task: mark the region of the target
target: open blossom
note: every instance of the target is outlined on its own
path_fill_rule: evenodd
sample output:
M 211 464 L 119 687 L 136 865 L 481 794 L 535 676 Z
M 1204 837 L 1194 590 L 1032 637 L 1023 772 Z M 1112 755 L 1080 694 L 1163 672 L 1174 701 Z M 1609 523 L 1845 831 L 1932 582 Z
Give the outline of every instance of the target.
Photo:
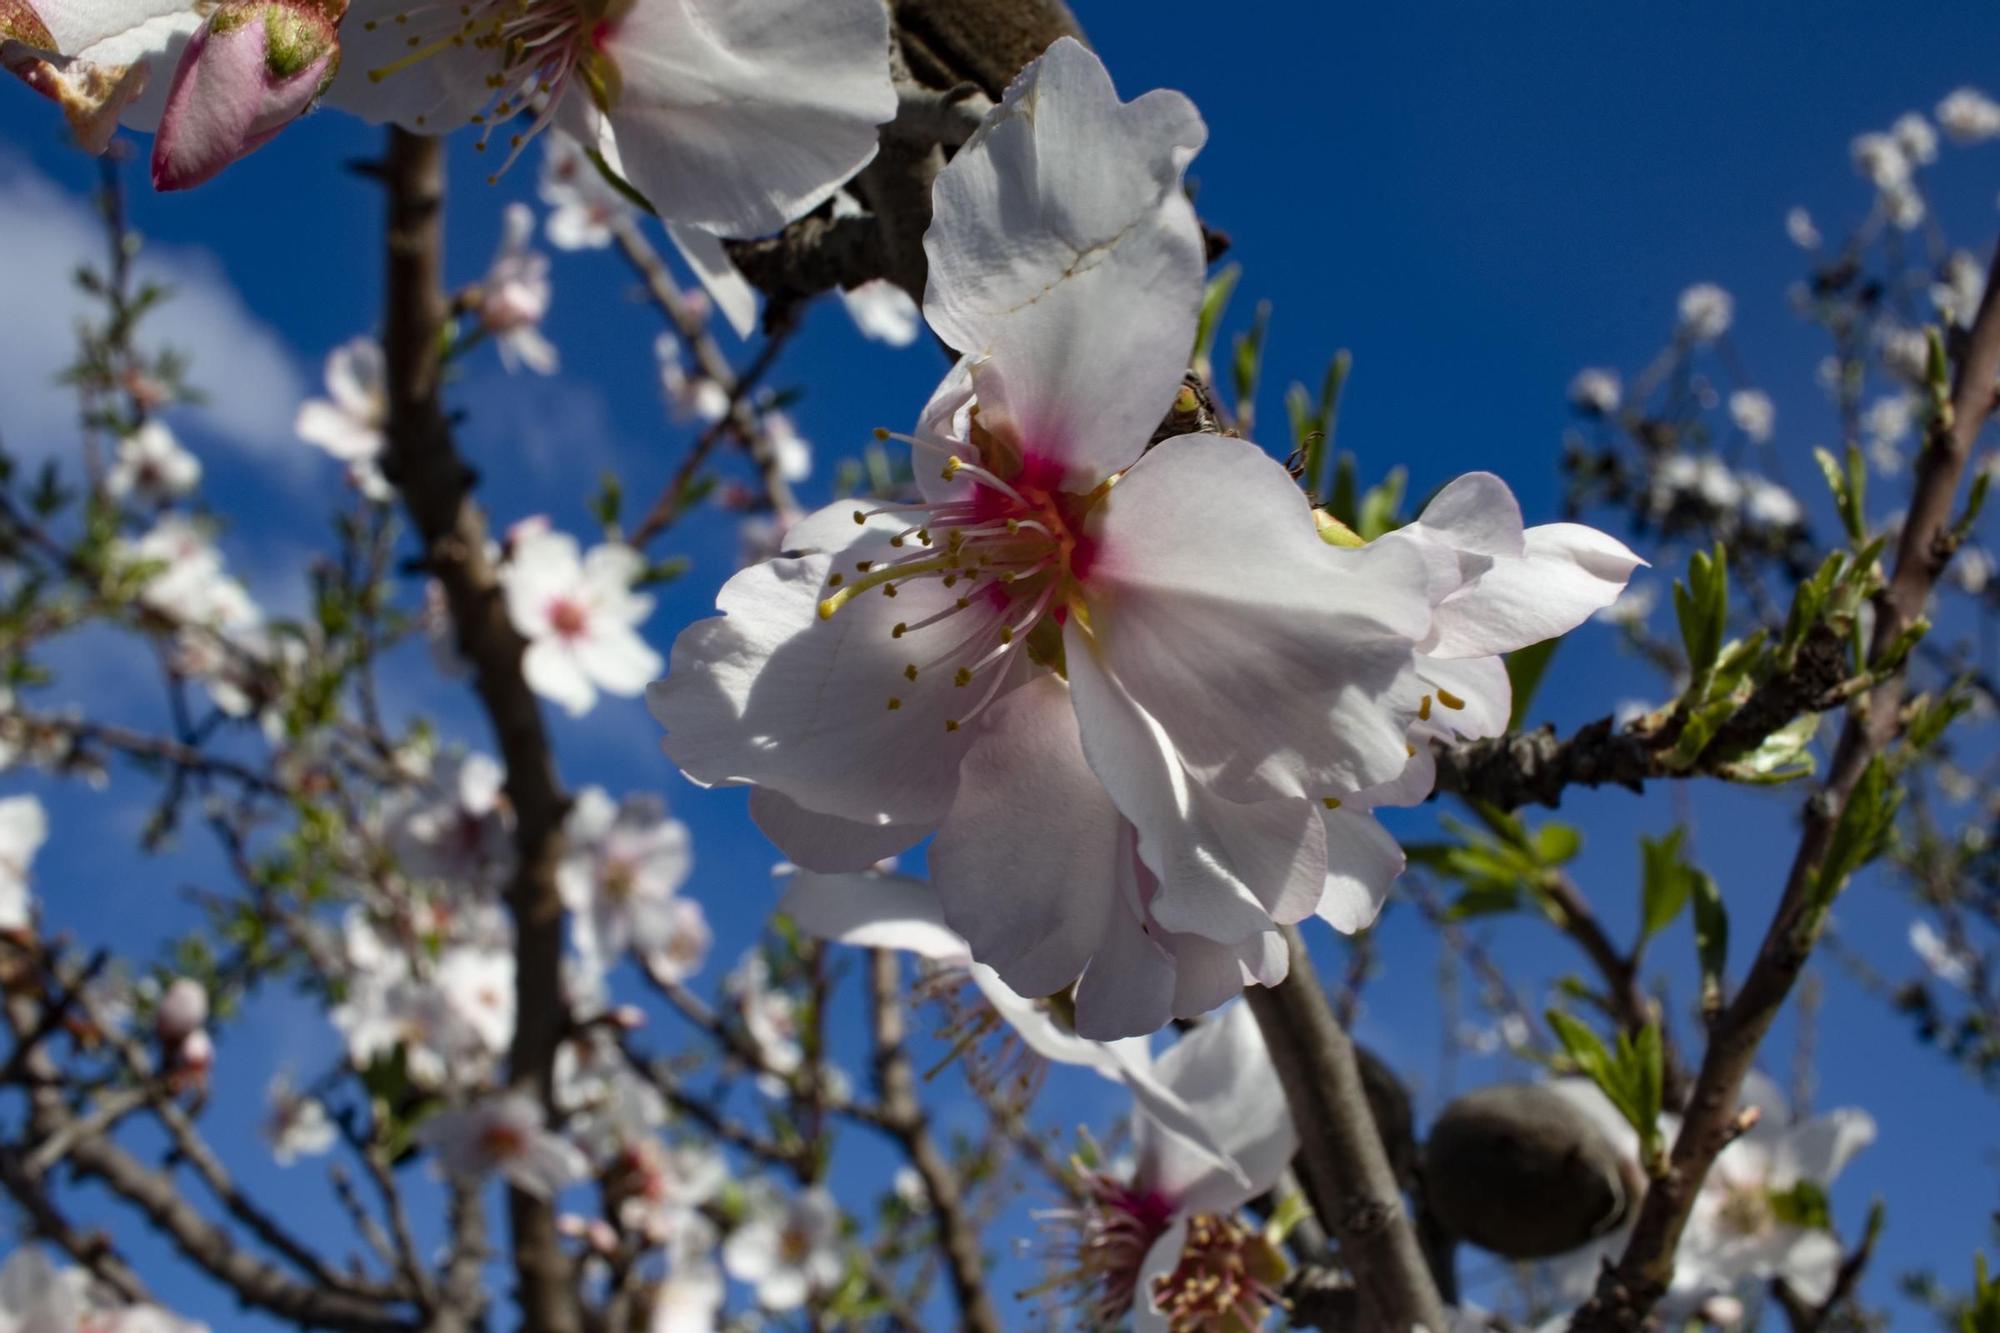
M 1732 392 L 1728 400 L 1728 410 L 1732 421 L 1751 442 L 1759 444 L 1768 442 L 1773 433 L 1775 422 L 1775 406 L 1768 394 L 1760 390 L 1746 389 Z
M 675 895 L 692 867 L 687 826 L 669 816 L 661 800 L 649 794 L 635 794 L 615 803 L 602 788 L 592 786 L 580 791 L 566 823 L 566 854 L 557 871 L 557 886 L 572 917 L 577 948 L 595 966 L 606 969 L 629 947 L 643 959 L 671 951 L 685 931 Z
M 1616 412 L 1621 405 L 1622 387 L 1620 377 L 1615 370 L 1600 368 L 1585 368 L 1577 373 L 1569 385 L 1568 396 L 1570 403 L 1579 410 L 1593 415 L 1606 416 Z
M 813 1291 L 826 1291 L 838 1284 L 844 1270 L 839 1235 L 840 1210 L 830 1194 L 814 1186 L 786 1199 L 761 1191 L 752 1195 L 745 1219 L 727 1236 L 722 1248 L 723 1265 L 729 1276 L 754 1288 L 758 1302 L 766 1309 L 779 1311 L 799 1308 Z
M 453 753 L 432 765 L 427 785 L 398 792 L 379 817 L 401 872 L 413 879 L 435 881 L 459 892 L 496 892 L 511 872 L 514 858 L 510 812 L 504 798 L 505 769 L 492 757 L 476 752 Z
M 1919 112 L 1911 111 L 1900 116 L 1891 126 L 1890 133 L 1909 161 L 1916 166 L 1930 165 L 1936 161 L 1938 151 L 1937 132 Z
M 1803 207 L 1794 207 L 1787 212 L 1785 223 L 1788 238 L 1802 250 L 1811 251 L 1819 249 L 1823 239 L 1809 211 Z
M 2000 103 L 1996 103 L 1982 91 L 1967 86 L 1953 91 L 1940 102 L 1935 112 L 1938 123 L 1953 140 L 1961 144 L 1973 144 L 2000 136 Z
M 512 625 L 528 642 L 522 672 L 531 689 L 565 708 L 573 717 L 587 712 L 595 703 L 598 689 L 620 697 L 640 694 L 662 666 L 659 656 L 641 639 L 635 629 L 651 612 L 653 599 L 632 589 L 644 566 L 638 554 L 624 545 L 604 544 L 582 555 L 574 537 L 544 529 L 525 533 L 514 540 L 500 576 Z
M 1730 293 L 1714 283 L 1699 283 L 1684 290 L 1678 301 L 1679 328 L 1684 336 L 1695 342 L 1713 341 L 1727 332 L 1733 321 L 1734 301 Z
M 28 876 L 33 859 L 47 836 L 47 817 L 40 800 L 31 794 L 0 799 L 0 931 L 25 929 L 31 922 Z
M 1789 490 L 1760 476 L 1746 474 L 1742 479 L 1744 492 L 1743 515 L 1751 526 L 1771 530 L 1801 529 L 1805 518 L 1803 506 Z
M 743 1026 L 766 1071 L 785 1076 L 797 1070 L 805 1058 L 800 1040 L 799 1007 L 791 995 L 773 986 L 769 964 L 762 952 L 748 952 L 723 980 L 723 990 L 735 1004 Z
M 296 415 L 295 430 L 300 438 L 320 448 L 348 466 L 350 481 L 369 499 L 381 502 L 390 499 L 391 491 L 378 463 L 386 445 L 387 398 L 385 369 L 382 350 L 374 340 L 362 336 L 337 347 L 328 355 L 324 375 L 328 398 L 307 400 Z
M 329 1016 L 346 1040 L 350 1061 L 360 1069 L 401 1049 L 412 1080 L 428 1088 L 476 1084 L 508 1048 L 514 1025 L 514 962 L 506 915 L 495 906 L 472 904 L 438 916 L 420 936 L 402 940 L 357 909 L 350 912 L 343 929 L 347 993 Z
M 538 130 L 556 123 L 595 149 L 668 220 L 722 235 L 767 235 L 820 204 L 875 155 L 877 126 L 892 117 L 897 103 L 889 75 L 887 11 L 877 0 L 634 0 L 613 7 L 570 0 L 486 0 L 441 7 L 390 0 L 357 0 L 345 23 L 348 58 L 328 100 L 368 117 L 438 134 L 470 122 L 507 134 L 514 151 Z M 518 134 L 503 128 L 516 114 L 533 118 Z
M 909 346 L 923 331 L 922 314 L 915 301 L 903 289 L 887 279 L 878 278 L 841 291 L 840 296 L 848 314 L 864 337 L 896 347 Z M 850 194 L 842 190 L 834 196 L 832 207 L 835 218 L 861 216 L 863 206 Z
M 1962 990 L 1971 988 L 1975 958 L 1965 946 L 1954 944 L 1926 920 L 1915 920 L 1910 925 L 1908 935 L 1910 946 L 1932 975 L 1946 984 Z
M 655 349 L 662 391 L 675 421 L 685 421 L 691 419 L 711 423 L 721 420 L 730 410 L 730 394 L 717 381 L 699 372 L 690 373 L 685 363 L 678 336 L 662 333 L 656 340 Z
M 1082 1201 L 1049 1217 L 1067 1236 L 1057 1259 L 1059 1283 L 1074 1292 L 1092 1326 L 1114 1326 L 1130 1315 L 1136 1328 L 1259 1328 L 1278 1301 L 1286 1265 L 1259 1232 L 1235 1221 L 1236 1209 L 1274 1187 L 1299 1143 L 1282 1089 L 1249 1006 L 1238 1003 L 1181 1038 L 1154 1063 L 1156 1077 L 1183 1100 L 1227 1154 L 1222 1162 L 1156 1122 L 1140 1105 L 1130 1121 L 1135 1164 L 1128 1176 L 1099 1171 L 1084 1172 Z
M 181 446 L 169 428 L 158 420 L 148 420 L 132 433 L 120 439 L 105 478 L 106 491 L 115 499 L 134 498 L 150 504 L 164 504 L 187 495 L 199 482 L 203 469 L 194 455 Z
M 477 1102 L 467 1108 L 437 1113 L 421 1125 L 416 1137 L 435 1153 L 442 1172 L 453 1178 L 473 1183 L 495 1173 L 523 1192 L 547 1198 L 588 1176 L 588 1164 L 580 1151 L 563 1137 L 547 1128 L 541 1102 L 523 1093 L 507 1093 Z
M 289 1077 L 281 1073 L 272 1079 L 266 1094 L 268 1108 L 262 1131 L 278 1165 L 289 1165 L 302 1157 L 321 1155 L 330 1150 L 337 1140 L 337 1131 L 321 1099 L 295 1087 Z
M 785 544 L 800 553 L 739 572 L 720 593 L 724 618 L 697 623 L 676 641 L 671 675 L 649 693 L 671 757 L 697 782 L 753 784 L 752 815 L 796 864 L 827 871 L 860 869 L 938 830 L 929 863 L 950 924 L 1017 993 L 1043 996 L 1076 983 L 1077 1031 L 1091 1037 L 1133 1036 L 1220 1005 L 1248 980 L 1274 983 L 1289 963 L 1275 926 L 1304 919 L 1333 896 L 1347 921 L 1370 915 L 1401 855 L 1366 815 L 1369 794 L 1405 773 L 1412 725 L 1433 711 L 1417 661 L 1437 603 L 1504 561 L 1530 563 L 1510 496 L 1513 533 L 1482 529 L 1465 564 L 1398 540 L 1340 548 L 1320 539 L 1308 504 L 1281 465 L 1245 440 L 1198 434 L 1147 447 L 1180 382 L 1201 299 L 1204 246 L 1179 178 L 1206 130 L 1185 98 L 1161 92 L 1122 105 L 1096 57 L 1065 39 L 1023 75 L 936 183 L 927 318 L 943 341 L 968 351 L 934 396 L 914 437 L 921 500 L 866 509 L 839 503 L 796 524 Z M 1563 631 L 1616 594 L 1621 572 L 1582 604 L 1547 598 L 1527 637 L 1487 634 L 1445 650 L 1487 656 Z
M 208 1326 L 179 1318 L 151 1304 L 129 1304 L 80 1267 L 57 1269 L 41 1248 L 30 1245 L 15 1250 L 0 1268 L 0 1328 L 12 1333 L 207 1333 Z
M 730 1178 L 730 1165 L 712 1145 L 696 1142 L 670 1146 L 651 1136 L 633 1139 L 619 1154 L 606 1175 L 606 1197 L 623 1227 L 655 1244 L 671 1244 L 690 1228 L 705 1225 L 699 1210 L 719 1194 Z
M 549 308 L 552 293 L 547 255 L 531 247 L 536 225 L 533 212 L 525 204 L 513 203 L 504 211 L 502 242 L 478 290 L 475 314 L 482 330 L 495 339 L 504 365 L 511 372 L 524 365 L 538 374 L 553 374 L 558 367 L 558 353 L 539 328 Z
M 561 250 L 601 249 L 609 245 L 613 237 L 611 222 L 632 212 L 632 204 L 604 179 L 576 139 L 558 131 L 550 133 L 544 140 L 544 158 L 537 192 L 549 211 L 544 230 L 550 244 Z

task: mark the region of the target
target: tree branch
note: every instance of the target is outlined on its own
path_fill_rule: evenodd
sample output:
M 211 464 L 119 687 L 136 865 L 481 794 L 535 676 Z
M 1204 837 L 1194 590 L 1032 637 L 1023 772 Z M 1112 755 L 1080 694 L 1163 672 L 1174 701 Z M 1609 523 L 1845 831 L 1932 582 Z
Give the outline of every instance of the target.
M 562 907 L 555 883 L 568 800 L 560 785 L 538 702 L 521 675 L 524 643 L 509 621 L 488 546 L 486 516 L 471 497 L 472 475 L 456 451 L 439 397 L 439 352 L 447 312 L 442 255 L 443 152 L 440 141 L 391 128 L 381 175 L 388 201 L 384 340 L 389 410 L 385 472 L 398 488 L 424 547 L 425 565 L 443 588 L 456 635 L 506 767 L 506 789 L 515 817 L 516 870 L 506 893 L 516 930 L 516 1025 L 509 1056 L 510 1083 L 548 1100 L 556 1051 L 566 1022 L 560 977 Z M 583 1333 L 582 1313 L 550 1201 L 510 1188 L 508 1201 L 514 1260 L 526 1325 L 546 1333 Z
M 1571 1323 L 1576 1333 L 1636 1333 L 1671 1281 L 1676 1249 L 1707 1172 L 1732 1137 L 1740 1088 L 1763 1038 L 1800 974 L 1820 933 L 1811 913 L 1812 886 L 1850 797 L 1871 760 L 1885 749 L 1898 732 L 1904 687 L 1900 671 L 1878 684 L 1850 710 L 1826 783 L 1807 804 L 1804 829 L 1778 906 L 1739 992 L 1712 1024 L 1707 1048 L 1665 1176 L 1650 1186 L 1621 1260 L 1601 1275 L 1595 1292 Z M 1957 370 L 1948 409 L 1934 421 L 1917 467 L 1914 491 L 1897 547 L 1895 572 L 1878 601 L 1871 658 L 1881 655 L 1923 612 L 1934 583 L 1952 554 L 1951 509 L 1973 443 L 1994 407 L 1996 377 L 2000 377 L 2000 248 L 1996 250 L 1984 296 Z
M 1418 1323 L 1433 1330 L 1447 1327 L 1443 1306 L 1400 1194 L 1367 1096 L 1354 1046 L 1333 1015 L 1296 927 L 1282 928 L 1291 957 L 1288 977 L 1276 987 L 1249 986 L 1244 993 L 1259 1023 L 1288 1100 L 1299 1137 L 1302 1174 L 1322 1223 L 1339 1245 L 1342 1258 L 1373 1314 L 1370 1325 L 1403 1331 Z

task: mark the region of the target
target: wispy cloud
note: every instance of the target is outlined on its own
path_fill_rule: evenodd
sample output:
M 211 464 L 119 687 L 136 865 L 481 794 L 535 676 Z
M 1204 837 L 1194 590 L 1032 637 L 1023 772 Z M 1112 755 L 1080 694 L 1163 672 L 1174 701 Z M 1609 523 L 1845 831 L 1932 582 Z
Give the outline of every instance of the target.
M 70 452 L 77 437 L 77 406 L 73 391 L 55 381 L 74 356 L 76 323 L 87 307 L 73 280 L 79 265 L 103 263 L 103 230 L 89 201 L 57 186 L 17 155 L 0 148 L 0 234 L 6 246 L 6 317 L 0 320 L 0 433 L 17 456 L 44 457 Z M 191 383 L 208 392 L 210 402 L 185 412 L 186 425 L 222 444 L 291 461 L 304 454 L 292 434 L 292 417 L 306 388 L 295 358 L 278 332 L 248 309 L 215 255 L 205 249 L 162 245 L 146 247 L 137 266 L 141 277 L 170 287 L 174 295 L 142 325 L 142 344 L 173 347 L 189 360 Z

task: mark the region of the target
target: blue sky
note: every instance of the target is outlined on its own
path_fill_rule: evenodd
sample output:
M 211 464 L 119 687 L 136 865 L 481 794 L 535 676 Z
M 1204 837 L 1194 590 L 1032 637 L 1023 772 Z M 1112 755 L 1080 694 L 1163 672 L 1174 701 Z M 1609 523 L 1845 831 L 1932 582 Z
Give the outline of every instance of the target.
M 1475 466 L 1505 475 L 1533 521 L 1555 517 L 1564 384 L 1585 363 L 1636 368 L 1667 335 L 1676 293 L 1695 280 L 1719 281 L 1738 296 L 1737 350 L 1779 405 L 1778 457 L 1795 481 L 1832 425 L 1811 384 L 1821 345 L 1787 312 L 1782 295 L 1801 267 L 1781 228 L 1786 208 L 1806 204 L 1833 236 L 1867 206 L 1846 162 L 1849 138 L 1994 72 L 1968 11 L 1897 12 L 1856 3 L 1803 6 L 1244 6 L 1225 21 L 1210 7 L 1082 2 L 1081 15 L 1125 95 L 1169 85 L 1192 95 L 1212 129 L 1196 168 L 1205 217 L 1230 234 L 1245 272 L 1237 301 L 1275 304 L 1262 413 L 1275 453 L 1283 384 L 1316 377 L 1336 346 L 1356 357 L 1340 433 L 1369 474 L 1402 463 L 1418 493 Z M 193 380 L 243 408 L 181 423 L 211 471 L 211 500 L 235 519 L 228 549 L 260 594 L 281 607 L 303 596 L 295 570 L 322 532 L 336 471 L 288 437 L 289 410 L 330 346 L 373 326 L 379 294 L 379 197 L 343 164 L 375 150 L 374 131 L 324 113 L 187 196 L 135 195 L 132 214 L 184 297 L 171 334 L 194 355 Z M 550 332 L 571 369 L 552 381 L 510 379 L 482 352 L 455 391 L 488 503 L 501 523 L 541 509 L 578 531 L 600 468 L 620 466 L 630 496 L 651 496 L 688 441 L 660 412 L 650 349 L 657 322 L 608 255 L 560 258 Z M 1996 1203 L 1993 1103 L 1825 964 L 1818 1105 L 1866 1104 L 1883 1130 L 1835 1191 L 1836 1214 L 1852 1229 L 1874 1193 L 1888 1198 L 1890 1223 L 1869 1291 L 1889 1300 L 1894 1275 L 1923 1264 L 1960 1277 Z M 69 324 L 60 274 L 91 239 L 82 205 L 92 166 L 59 142 L 54 110 L 11 83 L 0 89 L 0 252 L 11 260 L 0 346 L 0 429 L 17 452 L 66 454 L 66 404 L 38 387 Z M 37 869 L 51 918 L 91 938 L 137 948 L 191 919 L 179 890 L 223 875 L 199 839 L 153 861 L 128 850 L 149 790 L 128 776 L 103 793 L 48 791 L 56 830 Z M 1563 812 L 1588 838 L 1577 875 L 1614 924 L 1629 927 L 1636 891 L 1635 831 L 1664 831 L 1685 809 L 1745 937 L 1761 919 L 1789 856 L 1795 796 L 1703 790 L 1679 808 L 1668 793 L 1580 795 Z M 740 796 L 694 791 L 667 769 L 636 700 L 553 724 L 568 782 L 662 789 L 695 832 L 697 893 L 718 925 L 718 966 L 747 944 L 770 901 L 770 852 L 743 818 Z M 820 449 L 819 487 L 876 425 L 907 423 L 944 368 L 927 345 L 896 352 L 860 341 L 836 305 L 816 308 L 775 381 L 807 390 L 793 414 Z M 1426 1113 L 1438 1106 L 1439 991 L 1433 941 L 1410 910 L 1391 909 L 1361 1032 L 1410 1075 Z M 244 1131 L 264 1077 L 283 1055 L 309 1068 L 331 1050 L 316 1016 L 276 1001 L 224 1041 L 216 1137 Z M 1588 720 L 1655 686 L 1591 627 L 1559 654 L 1539 711 L 1562 724 Z M 484 160 L 458 145 L 448 255 L 455 281 L 476 278 L 495 244 L 501 202 L 533 194 L 533 160 L 490 189 Z M 734 560 L 731 522 L 705 514 L 680 529 L 694 570 L 666 594 L 647 632 L 657 648 L 708 607 Z M 89 645 L 65 655 L 70 674 L 50 693 L 158 725 L 150 664 Z M 1995 228 L 2000 148 L 1951 156 L 1942 196 L 1955 240 L 1984 250 Z M 1900 901 L 1865 881 L 1839 907 L 1846 937 L 1892 976 L 1909 972 Z M 462 737 L 484 743 L 476 717 L 411 654 L 399 706 L 435 711 Z M 1533 985 L 1575 965 L 1527 922 L 1492 932 Z M 1057 1123 L 1105 1123 L 1117 1106 L 1107 1084 L 1062 1078 L 1045 1106 Z M 225 1327 L 248 1327 L 192 1279 L 161 1280 L 166 1298 Z M 325 1208 L 307 1179 L 245 1158 L 247 1178 Z M 1656 944 L 1662 967 L 1682 979 L 1690 947 L 1684 922 Z M 864 1181 L 885 1159 L 858 1139 L 844 1179 Z M 1782 1077 L 1794 1042 L 1788 1019 L 1766 1046 Z M 1503 1072 L 1475 1061 L 1459 1068 L 1461 1087 Z M 1033 1270 L 1010 1261 L 1002 1285 L 1027 1286 Z M 1416 811 L 1396 831 L 1421 838 L 1431 815 Z

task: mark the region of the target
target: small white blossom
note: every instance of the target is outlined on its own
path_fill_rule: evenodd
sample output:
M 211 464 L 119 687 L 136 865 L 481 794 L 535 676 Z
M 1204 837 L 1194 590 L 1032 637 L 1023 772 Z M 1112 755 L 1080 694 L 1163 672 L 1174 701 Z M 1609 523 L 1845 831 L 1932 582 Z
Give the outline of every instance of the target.
M 1851 142 L 1850 155 L 1856 171 L 1884 194 L 1906 188 L 1912 175 L 1912 165 L 1903 147 L 1892 134 L 1870 131 L 1858 136 Z
M 1651 583 L 1629 585 L 1611 604 L 1596 612 L 1592 618 L 1608 624 L 1638 626 L 1643 625 L 1658 601 L 1658 587 Z
M 1760 444 L 1768 442 L 1773 433 L 1775 422 L 1775 407 L 1769 395 L 1757 388 L 1733 391 L 1728 400 L 1728 410 L 1733 423 L 1754 443 Z
M 1918 167 L 1935 163 L 1938 153 L 1937 132 L 1919 112 L 1911 111 L 1899 117 L 1892 125 L 1890 132 L 1909 161 Z
M 724 1268 L 731 1277 L 754 1287 L 759 1305 L 774 1311 L 797 1309 L 815 1291 L 827 1291 L 839 1282 L 843 1269 L 839 1243 L 839 1210 L 829 1193 L 814 1186 L 787 1200 L 766 1195 L 753 1197 L 744 1221 L 726 1238 L 722 1250 Z
M 649 794 L 635 794 L 616 804 L 602 788 L 591 786 L 579 793 L 567 821 L 567 852 L 557 872 L 557 885 L 573 921 L 577 948 L 596 968 L 607 969 L 628 947 L 645 960 L 672 947 L 683 928 L 676 892 L 689 874 L 691 863 L 687 826 L 669 816 L 661 800 Z
M 760 952 L 748 952 L 723 981 L 723 990 L 735 1001 L 746 1030 L 765 1068 L 782 1076 L 796 1071 L 805 1055 L 799 1039 L 798 1006 L 790 995 L 772 987 L 769 964 Z
M 378 465 L 386 444 L 387 401 L 386 370 L 381 347 L 370 338 L 358 337 L 334 349 L 327 357 L 324 375 L 328 398 L 307 400 L 299 409 L 294 428 L 299 437 L 347 465 L 350 483 L 371 501 L 386 502 L 393 494 Z
M 1818 250 L 1822 243 L 1822 237 L 1810 213 L 1804 207 L 1794 207 L 1787 212 L 1785 223 L 1787 236 L 1797 246 L 1806 251 Z
M 178 1317 L 150 1304 L 129 1305 L 79 1267 L 58 1269 L 40 1248 L 27 1245 L 11 1254 L 0 1271 L 0 1329 L 12 1333 L 207 1333 L 207 1326 Z
M 442 1112 L 423 1122 L 416 1138 L 436 1154 L 441 1171 L 453 1178 L 471 1183 L 497 1173 L 517 1189 L 545 1199 L 588 1176 L 588 1164 L 580 1151 L 563 1137 L 547 1129 L 541 1103 L 524 1093 L 509 1093 L 481 1101 L 465 1109 Z
M 1969 595 L 1978 596 L 1984 593 L 1991 582 L 1995 571 L 1995 558 L 1981 547 L 1967 547 L 1960 550 L 1950 568 L 1951 577 L 1956 585 Z
M 574 138 L 557 130 L 547 135 L 538 195 L 550 211 L 545 223 L 545 235 L 552 246 L 565 251 L 606 248 L 613 239 L 611 222 L 631 212 L 631 203 L 608 183 Z
M 272 1079 L 266 1093 L 268 1110 L 262 1131 L 278 1165 L 290 1165 L 301 1157 L 321 1155 L 331 1150 L 338 1133 L 323 1104 L 318 1098 L 296 1088 L 287 1074 L 280 1073 Z
M 1919 401 L 1914 394 L 1899 393 L 1877 399 L 1864 411 L 1861 424 L 1865 447 L 1871 461 L 1878 471 L 1886 475 L 1899 472 L 1904 464 L 1900 446 L 1910 435 L 1916 423 Z
M 1803 507 L 1789 490 L 1760 476 L 1745 475 L 1742 479 L 1745 494 L 1744 514 L 1752 525 L 1768 529 L 1783 530 L 1802 526 L 1804 519 Z
M 1734 300 L 1729 292 L 1714 283 L 1700 283 L 1685 289 L 1678 300 L 1679 329 L 1684 336 L 1695 342 L 1712 341 L 1724 335 L 1733 324 Z
M 1973 974 L 1973 960 L 1966 949 L 1950 942 L 1926 920 L 1918 919 L 1911 923 L 1908 934 L 1910 946 L 1933 976 L 1950 986 L 1963 990 L 1970 988 Z
M 2000 137 L 2000 106 L 1980 90 L 1963 86 L 1948 95 L 1937 106 L 1935 113 L 1938 122 L 1950 138 L 1961 144 L 1973 144 Z
M 32 860 L 47 837 L 47 817 L 40 800 L 31 794 L 0 799 L 0 930 L 19 930 L 29 927 L 31 918 L 28 876 Z
M 1579 371 L 1569 384 L 1568 395 L 1570 403 L 1582 412 L 1607 417 L 1618 410 L 1622 400 L 1622 383 L 1616 370 L 1592 367 Z
M 810 478 L 814 464 L 811 443 L 800 435 L 789 415 L 773 408 L 762 413 L 761 418 L 766 441 L 779 474 L 786 482 L 798 483 Z
M 697 420 L 713 424 L 727 415 L 730 408 L 730 394 L 715 380 L 699 373 L 690 374 L 684 362 L 679 340 L 672 334 L 662 334 L 655 341 L 655 351 L 662 390 L 675 421 Z
M 662 659 L 638 636 L 637 627 L 651 612 L 654 600 L 631 587 L 643 570 L 643 561 L 629 546 L 603 544 L 582 555 L 574 538 L 560 532 L 533 532 L 516 541 L 500 575 L 511 623 L 528 642 L 522 672 L 531 689 L 578 717 L 595 705 L 598 690 L 622 697 L 637 696 L 664 669 Z
M 512 203 L 504 214 L 502 243 L 480 287 L 476 312 L 481 328 L 496 341 L 504 365 L 511 372 L 522 366 L 545 376 L 557 371 L 559 360 L 555 347 L 541 334 L 540 325 L 548 311 L 552 294 L 547 255 L 531 247 L 536 224 L 533 213 L 525 204 Z
M 105 476 L 106 491 L 115 499 L 131 497 L 150 504 L 164 504 L 187 495 L 198 483 L 203 472 L 197 458 L 181 446 L 170 429 L 159 420 L 147 420 L 136 431 L 120 440 L 112 463 Z
M 1930 298 L 1942 318 L 1966 328 L 1972 325 L 1986 288 L 1986 271 L 1974 256 L 1964 251 L 1956 251 L 1945 263 L 1941 281 L 1933 285 Z

